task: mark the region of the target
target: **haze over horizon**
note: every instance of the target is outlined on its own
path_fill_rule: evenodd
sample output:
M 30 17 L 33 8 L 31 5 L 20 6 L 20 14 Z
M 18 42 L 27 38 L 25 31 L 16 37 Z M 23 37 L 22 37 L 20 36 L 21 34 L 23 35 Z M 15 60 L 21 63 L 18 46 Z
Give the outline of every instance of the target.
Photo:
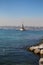
M 43 24 L 43 0 L 0 0 L 0 26 L 20 26 L 22 23 L 26 26 L 39 26 L 40 27 L 41 26 L 42 28 Z

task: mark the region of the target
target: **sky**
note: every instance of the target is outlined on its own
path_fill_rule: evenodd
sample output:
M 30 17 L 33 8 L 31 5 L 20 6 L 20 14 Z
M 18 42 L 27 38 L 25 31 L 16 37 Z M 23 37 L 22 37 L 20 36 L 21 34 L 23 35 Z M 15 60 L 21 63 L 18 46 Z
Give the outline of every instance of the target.
M 0 26 L 20 26 L 22 23 L 26 26 L 40 26 L 38 27 L 43 26 L 43 0 L 0 0 Z

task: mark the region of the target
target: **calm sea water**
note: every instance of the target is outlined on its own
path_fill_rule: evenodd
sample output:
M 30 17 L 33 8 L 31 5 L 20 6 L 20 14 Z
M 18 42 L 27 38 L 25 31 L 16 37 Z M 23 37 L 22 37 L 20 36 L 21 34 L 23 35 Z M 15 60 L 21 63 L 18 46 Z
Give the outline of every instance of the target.
M 39 57 L 39 56 L 33 54 L 33 53 L 26 50 L 25 47 L 33 45 L 38 43 L 39 42 L 39 38 L 40 40 L 43 36 L 43 31 L 32 31 L 30 30 L 26 31 L 12 30 L 6 30 L 2 29 L 4 30 L 0 30 L 0 65 L 38 65 Z

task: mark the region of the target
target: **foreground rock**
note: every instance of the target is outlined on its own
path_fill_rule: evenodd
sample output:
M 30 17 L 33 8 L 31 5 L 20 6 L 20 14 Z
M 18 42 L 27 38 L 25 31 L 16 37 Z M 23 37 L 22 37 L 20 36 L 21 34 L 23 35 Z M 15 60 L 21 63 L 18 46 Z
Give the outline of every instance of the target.
M 32 47 L 27 48 L 27 50 L 32 52 L 36 54 L 39 54 L 39 56 L 42 52 L 43 54 L 43 52 L 40 51 L 43 49 L 43 41 L 42 39 L 40 43 L 39 41 L 39 44 L 35 46 L 30 46 Z
M 27 50 L 39 55 L 40 55 L 39 64 L 39 65 L 43 65 L 43 40 L 41 40 L 40 44 L 39 44 L 36 46 L 32 46 L 28 48 L 27 49 Z

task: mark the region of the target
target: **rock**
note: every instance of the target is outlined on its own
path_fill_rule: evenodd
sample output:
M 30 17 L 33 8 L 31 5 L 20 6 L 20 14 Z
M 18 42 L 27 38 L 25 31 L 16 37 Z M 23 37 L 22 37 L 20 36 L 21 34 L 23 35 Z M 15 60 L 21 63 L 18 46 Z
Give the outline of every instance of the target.
M 36 54 L 40 54 L 40 50 L 39 49 L 35 49 L 34 52 Z
M 40 52 L 40 54 L 42 54 L 43 56 L 43 48 Z
M 29 48 L 30 51 L 34 51 L 34 48 L 32 47 Z

